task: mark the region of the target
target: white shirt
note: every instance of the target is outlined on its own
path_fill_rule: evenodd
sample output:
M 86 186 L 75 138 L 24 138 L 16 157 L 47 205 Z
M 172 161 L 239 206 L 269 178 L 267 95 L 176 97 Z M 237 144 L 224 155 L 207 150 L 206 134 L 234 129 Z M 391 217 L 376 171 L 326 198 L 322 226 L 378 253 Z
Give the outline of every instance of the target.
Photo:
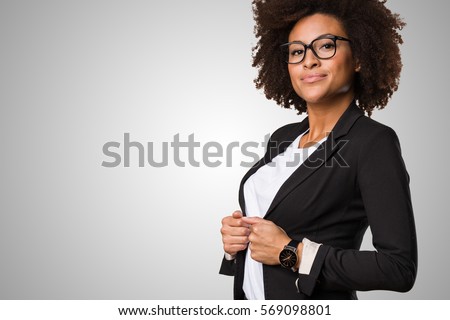
M 307 131 L 296 138 L 288 148 L 282 153 L 273 158 L 271 162 L 259 168 L 244 184 L 244 191 L 246 215 L 250 217 L 253 216 L 264 217 L 277 192 L 283 184 L 289 177 L 326 139 L 326 137 L 314 145 L 307 148 L 298 148 L 299 142 L 301 138 Z M 265 299 L 262 264 L 252 259 L 249 247 L 246 256 L 243 289 L 248 300 L 256 299 L 260 300 Z M 303 242 L 304 246 L 301 261 L 299 273 L 309 274 L 311 267 L 320 245 L 310 241 L 305 238 Z

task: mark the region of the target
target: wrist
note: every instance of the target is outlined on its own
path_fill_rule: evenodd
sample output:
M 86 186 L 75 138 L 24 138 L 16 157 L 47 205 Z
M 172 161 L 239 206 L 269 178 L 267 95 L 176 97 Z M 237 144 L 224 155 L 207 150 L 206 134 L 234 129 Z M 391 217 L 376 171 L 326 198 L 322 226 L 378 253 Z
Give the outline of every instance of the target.
M 236 255 L 234 254 L 230 254 L 226 252 L 224 254 L 226 260 L 230 261 L 235 259 L 236 257 Z
M 297 272 L 300 261 L 299 255 L 298 254 L 298 250 L 300 244 L 302 244 L 298 241 L 294 239 L 292 239 L 284 247 L 281 251 L 279 255 L 279 262 L 281 266 L 294 272 Z
M 304 243 L 300 242 L 297 247 L 297 261 L 295 267 L 295 268 L 298 272 L 300 266 L 302 254 L 303 248 L 303 244 Z

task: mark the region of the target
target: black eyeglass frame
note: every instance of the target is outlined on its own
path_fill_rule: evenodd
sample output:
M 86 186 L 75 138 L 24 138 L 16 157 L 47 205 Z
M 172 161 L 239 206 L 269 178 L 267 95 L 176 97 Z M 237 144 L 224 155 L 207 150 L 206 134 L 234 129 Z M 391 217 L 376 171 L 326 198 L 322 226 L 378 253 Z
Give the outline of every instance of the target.
M 300 41 L 294 41 L 290 42 L 280 45 L 281 52 L 282 51 L 286 49 L 284 48 L 288 48 L 288 53 L 289 51 L 289 45 L 294 44 L 300 44 L 304 46 L 304 53 L 303 57 L 300 61 L 296 62 L 289 62 L 289 60 L 284 59 L 286 63 L 291 64 L 298 64 L 304 61 L 305 58 L 307 53 L 307 50 L 310 49 L 312 53 L 313 53 L 315 57 L 321 60 L 327 60 L 333 58 L 336 54 L 337 50 L 336 43 L 337 40 L 346 41 L 350 43 L 351 43 L 351 40 L 347 38 L 339 36 L 333 35 L 322 35 L 317 38 L 313 40 L 312 40 L 310 44 L 306 44 Z M 318 56 L 313 47 L 314 42 L 323 39 L 329 39 L 333 41 L 335 46 L 335 50 L 333 55 L 327 58 L 322 58 Z

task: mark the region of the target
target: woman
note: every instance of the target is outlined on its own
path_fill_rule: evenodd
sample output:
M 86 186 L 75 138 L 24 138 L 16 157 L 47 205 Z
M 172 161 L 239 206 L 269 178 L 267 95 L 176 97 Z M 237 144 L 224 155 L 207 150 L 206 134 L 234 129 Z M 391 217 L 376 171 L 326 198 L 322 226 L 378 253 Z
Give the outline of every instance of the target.
M 305 121 L 284 126 L 275 131 L 270 138 L 265 156 L 252 167 L 242 179 L 239 192 L 241 210 L 223 218 L 221 231 L 225 254 L 220 273 L 235 276 L 234 299 L 356 299 L 356 291 L 379 290 L 409 291 L 414 284 L 417 270 L 417 247 L 414 221 L 409 188 L 409 177 L 405 168 L 396 134 L 392 129 L 371 119 L 372 109 L 383 109 L 397 87 L 402 65 L 399 48 L 402 40 L 398 32 L 405 24 L 378 0 L 322 0 L 258 1 L 253 2 L 258 42 L 254 52 L 254 66 L 259 68 L 256 86 L 264 89 L 266 96 L 286 108 L 295 107 L 299 113 L 308 112 Z M 359 251 L 361 243 L 368 225 L 372 232 L 375 251 Z

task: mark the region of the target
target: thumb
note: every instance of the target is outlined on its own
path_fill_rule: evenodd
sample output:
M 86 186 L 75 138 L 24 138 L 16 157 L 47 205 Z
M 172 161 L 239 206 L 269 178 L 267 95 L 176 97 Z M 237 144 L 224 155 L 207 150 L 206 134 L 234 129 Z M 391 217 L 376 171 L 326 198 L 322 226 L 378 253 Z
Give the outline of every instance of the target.
M 259 217 L 243 217 L 242 220 L 243 222 L 248 224 L 251 225 L 258 223 L 260 223 L 264 221 L 264 219 Z
M 242 212 L 238 210 L 237 210 L 233 212 L 232 217 L 236 219 L 242 218 L 243 216 Z

